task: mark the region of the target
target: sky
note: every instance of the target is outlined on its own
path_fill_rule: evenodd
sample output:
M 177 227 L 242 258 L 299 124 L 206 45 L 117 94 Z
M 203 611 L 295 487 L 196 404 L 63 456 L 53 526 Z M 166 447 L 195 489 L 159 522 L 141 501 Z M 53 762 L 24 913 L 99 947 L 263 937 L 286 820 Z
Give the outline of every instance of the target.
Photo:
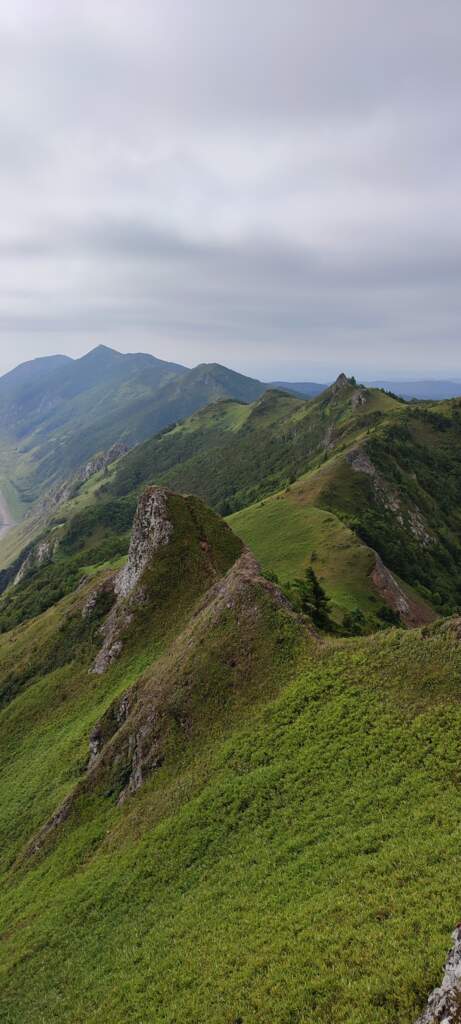
M 77 357 L 100 343 L 125 351 L 144 351 L 190 365 L 214 360 L 264 379 L 330 380 L 341 370 L 363 377 L 461 377 L 461 6 L 459 0 L 187 0 L 28 0 L 0 0 L 0 373 L 27 359 L 59 351 Z

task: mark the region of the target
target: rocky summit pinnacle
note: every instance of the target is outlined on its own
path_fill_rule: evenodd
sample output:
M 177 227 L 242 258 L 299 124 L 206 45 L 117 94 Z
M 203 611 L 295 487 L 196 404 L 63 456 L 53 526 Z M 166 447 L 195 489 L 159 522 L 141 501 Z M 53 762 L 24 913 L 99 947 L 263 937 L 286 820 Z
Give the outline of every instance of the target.
M 168 517 L 167 502 L 167 489 L 156 486 L 151 486 L 144 492 L 139 501 L 134 521 L 127 562 L 117 577 L 115 584 L 115 592 L 120 597 L 126 597 L 133 591 L 143 574 L 157 548 L 168 543 L 173 529 L 173 525 Z

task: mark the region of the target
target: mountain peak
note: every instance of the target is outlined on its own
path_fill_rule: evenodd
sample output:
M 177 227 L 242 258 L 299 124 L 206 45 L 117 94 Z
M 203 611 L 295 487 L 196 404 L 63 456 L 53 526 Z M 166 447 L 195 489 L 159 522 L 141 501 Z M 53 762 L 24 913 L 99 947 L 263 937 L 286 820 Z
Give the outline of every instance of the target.
M 150 485 L 139 498 L 134 520 L 127 562 L 113 581 L 115 602 L 102 630 L 104 642 L 95 659 L 92 671 L 101 676 L 122 653 L 128 627 L 136 628 L 138 619 L 152 603 L 157 608 L 160 591 L 165 602 L 172 598 L 177 616 L 179 605 L 185 601 L 188 593 L 191 601 L 214 582 L 223 571 L 227 571 L 242 551 L 242 544 L 220 517 L 208 509 L 197 497 L 176 494 L 164 486 Z
M 101 362 L 99 361 L 111 362 L 115 360 L 123 359 L 123 355 L 117 351 L 103 344 L 100 344 L 82 356 L 80 361 L 94 361 Z

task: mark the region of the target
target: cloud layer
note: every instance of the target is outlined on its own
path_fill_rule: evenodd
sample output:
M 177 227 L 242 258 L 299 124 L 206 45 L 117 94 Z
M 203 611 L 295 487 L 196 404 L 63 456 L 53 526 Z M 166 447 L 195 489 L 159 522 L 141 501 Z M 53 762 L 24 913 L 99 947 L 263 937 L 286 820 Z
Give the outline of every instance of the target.
M 336 0 L 232 0 L 101 0 L 17 2 L 0 13 L 0 192 L 2 215 L 0 234 L 0 371 L 33 356 L 61 350 L 76 356 L 101 341 L 127 351 L 142 349 L 189 364 L 212 359 L 263 377 L 327 379 L 342 368 L 366 377 L 383 374 L 461 376 L 461 142 L 458 123 L 461 77 L 461 12 L 458 1 Z

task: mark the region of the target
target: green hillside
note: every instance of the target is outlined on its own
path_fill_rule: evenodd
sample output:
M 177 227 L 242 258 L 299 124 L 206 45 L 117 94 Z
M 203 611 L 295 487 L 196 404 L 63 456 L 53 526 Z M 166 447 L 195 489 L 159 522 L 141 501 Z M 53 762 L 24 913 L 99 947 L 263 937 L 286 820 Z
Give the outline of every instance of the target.
M 0 605 L 0 620 L 14 625 L 18 604 L 43 611 L 50 594 L 65 593 L 82 567 L 122 556 L 128 548 L 127 526 L 140 491 L 151 481 L 200 496 L 222 515 L 239 509 L 233 524 L 269 572 L 275 572 L 283 584 L 299 576 L 311 564 L 333 602 L 334 619 L 339 623 L 357 609 L 364 615 L 366 631 L 379 626 L 384 607 L 388 607 L 408 625 L 422 624 L 437 613 L 452 614 L 461 606 L 461 512 L 461 406 L 459 400 L 432 405 L 407 404 L 384 393 L 364 388 L 343 376 L 321 395 L 311 401 L 270 390 L 252 403 L 230 400 L 217 401 L 128 452 L 106 472 L 77 487 L 66 502 L 28 519 L 0 543 L 1 590 L 14 579 L 32 545 L 52 536 L 54 567 L 46 566 L 8 598 L 9 610 L 6 620 Z M 66 537 L 84 536 L 89 555 Z M 39 607 L 33 594 L 44 584 Z M 31 602 L 23 593 L 29 586 Z
M 228 520 L 232 528 L 254 552 L 264 569 L 277 575 L 283 584 L 301 576 L 309 564 L 313 565 L 318 576 L 337 607 L 350 610 L 355 607 L 376 611 L 377 599 L 369 580 L 374 562 L 372 553 L 337 517 L 320 509 L 296 502 L 289 489 L 233 515 Z
M 123 355 L 105 346 L 100 346 L 78 360 L 56 357 L 26 363 L 0 378 L 0 485 L 3 478 L 15 493 L 11 511 L 20 515 L 41 496 L 70 476 L 96 452 L 110 448 L 114 442 L 122 441 L 132 446 L 210 402 L 225 398 L 252 401 L 264 391 L 264 384 L 216 364 L 203 364 L 191 370 L 144 354 Z
M 39 616 L 0 636 L 0 713 L 1 957 L 0 1017 L 10 1024 L 97 1024 L 137 1024 L 141 1021 L 263 1024 L 413 1024 L 439 974 L 453 925 L 459 917 L 459 748 L 461 737 L 461 623 L 456 618 L 412 631 L 390 629 L 370 637 L 339 641 L 317 636 L 264 577 L 228 528 L 198 501 L 155 489 L 144 494 L 136 517 L 123 587 L 109 568 L 97 570 Z M 102 674 L 91 671 L 101 645 L 121 641 Z M 317 537 L 333 517 L 321 517 L 316 524 Z M 82 533 L 78 538 L 88 552 L 95 542 Z
M 386 566 L 419 594 L 419 598 L 448 614 L 461 607 L 461 404 L 459 399 L 437 404 L 408 404 L 385 393 L 361 387 L 342 375 L 335 384 L 311 401 L 271 390 L 249 406 L 223 402 L 205 409 L 183 423 L 135 448 L 119 464 L 107 491 L 118 497 L 134 493 L 150 481 L 162 482 L 177 489 L 198 494 L 224 516 L 247 508 L 290 486 L 293 495 L 282 505 L 293 520 L 293 504 L 312 505 L 332 514 L 362 542 L 379 553 Z M 307 545 L 300 534 L 300 546 L 295 562 L 302 565 Z M 346 590 L 358 584 L 348 577 Z M 334 572 L 329 574 L 335 589 Z M 256 534 L 250 529 L 248 540 Z
M 311 401 L 277 391 L 267 391 L 249 407 L 240 408 L 227 402 L 203 410 L 175 428 L 151 439 L 131 452 L 123 461 L 112 487 L 114 494 L 125 494 L 153 479 L 166 482 L 173 487 L 199 494 L 223 514 L 237 510 L 293 481 L 312 466 L 321 463 L 327 453 L 343 448 L 362 437 L 387 414 L 398 417 L 406 407 L 384 394 L 359 388 L 342 375 L 334 385 Z

